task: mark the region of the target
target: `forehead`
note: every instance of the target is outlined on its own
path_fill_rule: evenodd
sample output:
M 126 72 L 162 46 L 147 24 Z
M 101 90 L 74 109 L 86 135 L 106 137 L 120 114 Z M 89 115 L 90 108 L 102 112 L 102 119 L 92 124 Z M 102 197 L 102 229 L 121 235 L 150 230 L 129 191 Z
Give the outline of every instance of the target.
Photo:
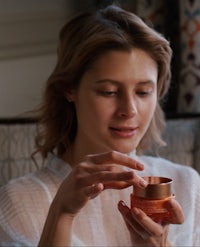
M 140 49 L 133 49 L 130 51 L 110 51 L 103 54 L 93 63 L 90 69 L 90 73 L 92 73 L 96 75 L 97 76 L 105 76 L 110 77 L 121 78 L 122 80 L 128 77 L 137 78 L 143 80 L 157 78 L 158 71 L 156 62 L 152 59 L 148 53 Z
M 134 48 L 129 51 L 117 50 L 113 50 L 107 51 L 103 53 L 92 63 L 91 67 L 94 68 L 95 68 L 100 65 L 101 66 L 105 67 L 110 65 L 116 65 L 121 62 L 131 63 L 139 63 L 143 61 L 143 63 L 154 63 L 152 64 L 156 65 L 156 63 L 147 52 L 143 50 L 138 48 Z

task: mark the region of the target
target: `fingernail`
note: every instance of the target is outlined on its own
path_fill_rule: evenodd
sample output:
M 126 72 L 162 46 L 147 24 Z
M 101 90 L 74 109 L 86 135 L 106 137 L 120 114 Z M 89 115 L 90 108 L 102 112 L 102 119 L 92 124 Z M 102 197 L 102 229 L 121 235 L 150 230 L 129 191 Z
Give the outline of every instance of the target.
M 121 200 L 120 199 L 119 204 L 121 204 L 124 208 L 126 206 L 125 202 Z
M 125 204 L 121 199 L 118 203 L 118 208 L 121 213 L 122 211 L 125 206 Z
M 140 179 L 139 182 L 140 187 L 142 188 L 146 188 L 148 184 L 148 182 L 146 180 L 142 179 Z
M 137 165 L 138 170 L 144 170 L 144 165 L 138 162 Z
M 127 206 L 124 201 L 120 200 L 122 201 L 119 201 L 118 206 L 118 208 L 122 215 L 125 216 L 130 213 L 130 210 Z

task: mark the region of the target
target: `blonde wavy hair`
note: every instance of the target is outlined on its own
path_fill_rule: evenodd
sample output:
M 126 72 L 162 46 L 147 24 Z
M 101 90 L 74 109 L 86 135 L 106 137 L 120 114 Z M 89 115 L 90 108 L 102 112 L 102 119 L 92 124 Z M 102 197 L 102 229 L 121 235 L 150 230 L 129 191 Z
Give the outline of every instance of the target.
M 158 70 L 158 79 L 157 86 L 158 100 L 154 116 L 146 133 L 139 144 L 137 151 L 141 151 L 146 148 L 149 148 L 153 143 L 162 146 L 164 143 L 161 137 L 161 132 L 165 122 L 164 115 L 160 105 L 161 101 L 169 89 L 171 74 L 170 66 L 172 53 L 169 43 L 163 36 L 150 27 L 140 18 L 133 13 L 127 11 L 117 6 L 111 5 L 105 8 L 97 10 L 93 12 L 82 13 L 74 17 L 64 25 L 60 32 L 57 54 L 57 63 L 52 73 L 47 81 L 41 105 L 37 112 L 39 117 L 38 129 L 36 139 L 36 153 L 40 152 L 44 159 L 49 152 L 54 152 L 60 157 L 64 154 L 66 150 L 74 140 L 76 136 L 77 126 L 76 110 L 73 103 L 67 102 L 64 92 L 70 89 L 76 89 L 79 85 L 81 77 L 100 55 L 110 50 L 119 50 L 130 51 L 134 48 L 139 48 L 148 53 L 157 64 Z

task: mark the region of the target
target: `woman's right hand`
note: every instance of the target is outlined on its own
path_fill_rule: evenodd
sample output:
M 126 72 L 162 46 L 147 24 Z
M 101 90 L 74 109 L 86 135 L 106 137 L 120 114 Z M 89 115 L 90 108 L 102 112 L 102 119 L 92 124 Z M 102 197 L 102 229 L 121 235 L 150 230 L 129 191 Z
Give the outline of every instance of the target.
M 69 176 L 67 176 L 61 184 L 55 197 L 50 207 L 49 211 L 41 237 L 39 244 L 40 247 L 57 246 L 70 246 L 71 242 L 73 224 L 73 220 L 75 216 L 87 203 L 91 199 L 99 195 L 103 190 L 111 188 L 114 189 L 122 189 L 132 185 L 143 187 L 147 185 L 143 179 L 134 173 L 134 170 L 143 170 L 144 166 L 140 163 L 127 155 L 113 151 L 111 152 L 103 153 L 95 155 L 87 155 L 84 161 L 74 166 Z M 132 169 L 125 169 L 126 166 Z
M 95 197 L 101 193 L 105 189 L 122 189 L 127 187 L 133 185 L 141 187 L 146 187 L 146 181 L 134 173 L 134 170 L 143 170 L 144 166 L 140 163 L 127 155 L 114 151 L 104 153 L 92 155 L 87 155 L 84 161 L 73 167 L 72 171 L 68 177 L 63 181 L 60 187 L 54 200 L 59 207 L 62 212 L 70 215 L 74 217 L 85 204 L 91 199 Z M 126 166 L 132 169 L 125 169 Z

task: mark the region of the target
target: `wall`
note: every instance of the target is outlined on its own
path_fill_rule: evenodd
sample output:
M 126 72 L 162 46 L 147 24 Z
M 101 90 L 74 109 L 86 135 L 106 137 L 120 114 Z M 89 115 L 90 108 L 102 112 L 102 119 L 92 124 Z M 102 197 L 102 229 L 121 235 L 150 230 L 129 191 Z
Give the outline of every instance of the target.
M 49 55 L 44 55 L 32 57 L 28 57 L 17 59 L 12 59 L 4 61 L 0 61 L 0 116 L 5 118 L 10 117 L 17 117 L 25 111 L 28 111 L 35 107 L 39 103 L 44 83 L 47 77 L 54 65 L 55 61 L 55 54 L 47 54 Z
M 44 83 L 54 66 L 56 58 L 56 50 L 59 31 L 65 21 L 72 13 L 71 1 L 63 0 L 17 0 L 0 0 L 0 57 L 0 118 L 15 117 L 24 112 L 30 110 L 36 106 L 40 101 L 42 90 Z

